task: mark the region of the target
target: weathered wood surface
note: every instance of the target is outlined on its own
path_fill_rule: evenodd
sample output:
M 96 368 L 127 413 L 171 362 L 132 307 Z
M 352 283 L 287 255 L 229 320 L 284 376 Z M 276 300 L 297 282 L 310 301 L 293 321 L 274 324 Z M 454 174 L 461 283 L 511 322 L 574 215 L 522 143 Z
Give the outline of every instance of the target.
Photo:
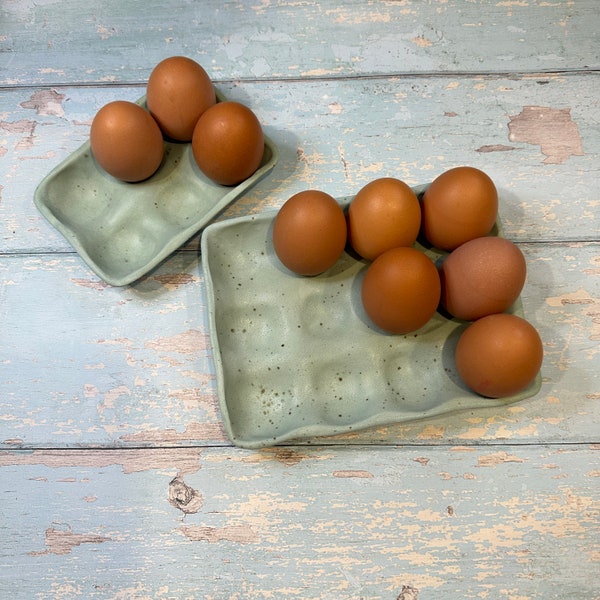
M 290 448 L 253 452 L 222 449 L 107 450 L 0 452 L 0 473 L 3 483 L 0 564 L 20 565 L 18 569 L 3 569 L 0 589 L 18 598 L 174 598 L 339 600 L 506 599 L 566 599 L 593 600 L 598 597 L 598 449 L 586 446 L 492 446 L 488 447 Z
M 279 147 L 281 157 L 272 175 L 227 209 L 223 216 L 236 216 L 280 205 L 293 193 L 307 187 L 318 187 L 336 196 L 350 195 L 375 177 L 394 175 L 413 185 L 430 181 L 445 169 L 465 163 L 486 170 L 500 188 L 500 210 L 507 236 L 516 241 L 595 240 L 600 229 L 599 193 L 600 135 L 600 86 L 598 78 L 591 75 L 510 78 L 484 77 L 389 78 L 362 81 L 262 83 L 223 84 L 218 87 L 229 97 L 247 103 L 258 113 L 267 133 Z M 143 87 L 69 88 L 57 90 L 44 88 L 5 90 L 0 97 L 0 252 L 70 251 L 70 246 L 39 214 L 32 202 L 33 192 L 43 177 L 88 139 L 89 127 L 96 110 L 113 99 L 135 100 L 144 93 Z
M 97 82 L 140 82 L 146 79 L 153 65 L 166 56 L 184 54 L 200 60 L 215 80 L 335 77 L 392 73 L 561 71 L 599 68 L 600 64 L 597 5 L 594 0 L 560 1 L 484 0 L 476 3 L 457 0 L 365 2 L 361 0 L 340 3 L 335 0 L 240 2 L 163 2 L 96 0 L 84 3 L 70 0 L 36 2 L 7 0 L 0 5 L 0 85 L 16 85 Z
M 600 171 L 600 57 L 598 5 L 594 0 L 461 2 L 457 0 L 357 2 L 207 2 L 7 0 L 0 3 L 0 494 L 0 597 L 23 599 L 297 598 L 304 600 L 600 599 L 598 445 L 600 418 Z M 450 166 L 469 164 L 486 170 L 498 184 L 505 235 L 519 244 L 530 267 L 523 297 L 525 315 L 540 330 L 545 349 L 542 390 L 535 397 L 503 409 L 484 409 L 255 452 L 234 448 L 225 436 L 217 404 L 198 234 L 146 278 L 120 289 L 103 284 L 34 208 L 32 197 L 41 179 L 87 139 L 92 118 L 100 106 L 113 99 L 138 99 L 154 63 L 178 53 L 201 61 L 222 92 L 253 107 L 282 155 L 273 173 L 217 217 L 223 219 L 276 207 L 295 192 L 312 186 L 345 197 L 376 177 L 393 174 L 411 184 L 425 183 Z

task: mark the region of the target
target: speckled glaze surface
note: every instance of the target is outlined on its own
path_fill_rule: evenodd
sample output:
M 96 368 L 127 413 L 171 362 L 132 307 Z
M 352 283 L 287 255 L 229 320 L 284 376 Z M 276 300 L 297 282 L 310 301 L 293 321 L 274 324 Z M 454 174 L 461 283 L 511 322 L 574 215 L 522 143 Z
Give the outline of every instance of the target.
M 190 144 L 165 141 L 165 153 L 162 164 L 154 175 L 145 181 L 137 183 L 122 182 L 105 173 L 97 164 L 92 155 L 89 142 L 85 143 L 52 171 L 39 185 L 34 196 L 36 206 L 49 222 L 62 234 L 96 274 L 111 285 L 120 286 L 133 282 L 146 274 L 194 235 L 216 215 L 270 172 L 278 161 L 278 150 L 272 141 L 265 136 L 265 150 L 260 167 L 251 177 L 235 187 L 218 185 L 206 177 L 195 164 Z M 137 103 L 144 104 L 146 98 L 141 98 Z M 219 101 L 226 99 L 219 93 Z
M 273 445 L 292 439 L 309 440 L 318 436 L 338 434 L 373 426 L 413 420 L 460 410 L 512 403 L 536 394 L 541 384 L 541 375 L 526 389 L 513 397 L 492 400 L 475 395 L 460 381 L 454 365 L 454 347 L 467 324 L 438 313 L 420 330 L 406 335 L 389 335 L 377 329 L 369 320 L 361 307 L 360 292 L 362 278 L 369 263 L 346 252 L 330 270 L 316 277 L 295 276 L 280 263 L 272 247 L 271 230 L 276 211 L 270 211 L 256 216 L 247 216 L 211 224 L 202 235 L 202 257 L 205 274 L 219 401 L 226 430 L 232 442 L 241 447 L 254 448 Z M 445 255 L 441 251 L 417 243 L 418 247 L 437 262 Z M 510 310 L 523 316 L 520 299 Z M 352 198 L 337 199 L 345 207 Z M 420 186 L 414 190 L 420 195 L 425 187 Z M 492 234 L 500 234 L 499 222 Z

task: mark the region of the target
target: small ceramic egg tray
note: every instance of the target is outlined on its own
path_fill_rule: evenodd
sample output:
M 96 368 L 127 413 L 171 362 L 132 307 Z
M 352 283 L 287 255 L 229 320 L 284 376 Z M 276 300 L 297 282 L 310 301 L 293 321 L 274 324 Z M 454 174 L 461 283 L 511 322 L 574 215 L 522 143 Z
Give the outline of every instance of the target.
M 165 156 L 157 172 L 147 180 L 137 183 L 122 182 L 109 175 L 98 166 L 92 155 L 89 140 L 48 174 L 35 191 L 34 201 L 40 212 L 67 240 L 94 272 L 109 284 L 116 286 L 126 285 L 145 275 L 186 242 L 229 204 L 267 175 L 274 167 L 278 159 L 278 151 L 274 143 L 265 136 L 265 151 L 259 168 L 251 177 L 234 187 L 222 186 L 211 181 L 197 167 L 189 143 L 165 142 Z M 217 92 L 218 101 L 226 100 L 222 94 Z M 137 102 L 144 106 L 144 97 Z
M 421 330 L 405 335 L 390 335 L 377 330 L 369 321 L 361 306 L 360 287 L 368 263 L 346 252 L 330 270 L 317 277 L 298 277 L 281 265 L 274 252 L 271 231 L 276 210 L 259 215 L 242 217 L 211 224 L 204 230 L 201 245 L 220 408 L 228 436 L 235 445 L 246 448 L 270 446 L 290 440 L 298 441 L 450 413 L 461 410 L 510 404 L 536 394 L 541 384 L 541 376 L 519 394 L 508 398 L 486 399 L 472 392 L 461 382 L 454 365 L 454 350 L 459 336 L 468 324 L 437 313 Z M 444 252 L 416 243 L 436 263 L 443 258 Z M 510 310 L 523 317 L 520 298 Z M 337 200 L 346 208 L 351 197 Z M 499 221 L 492 234 L 501 235 Z M 426 186 L 413 188 L 419 196 Z

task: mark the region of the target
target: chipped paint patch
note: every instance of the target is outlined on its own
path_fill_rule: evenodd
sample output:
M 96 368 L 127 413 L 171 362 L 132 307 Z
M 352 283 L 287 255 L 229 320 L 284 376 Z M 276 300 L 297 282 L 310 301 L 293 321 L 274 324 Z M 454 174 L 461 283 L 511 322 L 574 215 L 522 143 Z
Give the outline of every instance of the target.
M 97 343 L 100 344 L 112 346 L 121 346 L 130 347 L 133 345 L 132 341 L 127 338 L 118 338 L 110 340 L 102 338 L 97 340 Z
M 174 429 L 165 429 L 145 430 L 132 434 L 123 435 L 119 439 L 126 442 L 160 444 L 164 445 L 185 442 L 216 441 L 223 441 L 227 440 L 225 432 L 221 423 L 204 423 L 192 422 L 187 424 L 185 430 L 180 432 Z
M 28 135 L 28 136 L 32 136 L 35 129 L 37 123 L 35 121 L 22 119 L 23 120 L 13 121 L 12 122 L 6 121 L 0 121 L 0 129 L 12 134 L 17 133 L 24 133 Z
M 162 352 L 176 352 L 182 354 L 196 354 L 200 351 L 206 350 L 209 346 L 209 338 L 208 333 L 192 329 L 182 333 L 167 337 L 160 338 L 146 342 L 144 347 Z
M 500 451 L 498 452 L 480 456 L 478 460 L 478 467 L 488 467 L 509 462 L 522 463 L 526 461 L 521 458 L 514 455 L 509 454 L 505 451 Z
M 309 458 L 308 455 L 292 449 L 290 448 L 275 448 L 277 449 L 264 450 L 263 453 L 271 454 L 274 459 L 288 466 L 296 465 L 305 459 Z
M 457 438 L 464 440 L 477 440 L 485 438 L 488 432 L 486 427 L 473 427 L 461 434 L 457 435 Z
M 491 145 L 483 145 L 476 149 L 476 152 L 483 153 L 499 152 L 512 151 L 517 149 L 515 147 L 501 144 L 495 144 Z
M 579 288 L 577 291 L 546 298 L 546 303 L 550 306 L 564 306 L 567 304 L 594 304 L 596 301 L 592 295 L 588 291 L 583 288 Z
M 37 450 L 25 453 L 0 452 L 0 466 L 43 465 L 50 468 L 80 468 L 84 467 L 97 468 L 103 468 L 115 465 L 121 465 L 124 474 L 154 470 L 170 470 L 176 473 L 194 473 L 200 469 L 200 448 L 184 448 L 168 451 L 159 448 L 145 449 L 134 449 L 123 450 L 71 450 L 67 452 L 59 450 Z
M 33 93 L 28 101 L 21 102 L 20 106 L 27 109 L 34 109 L 38 115 L 64 117 L 64 111 L 62 103 L 66 96 L 52 89 L 48 90 L 40 90 Z
M 431 47 L 434 43 L 423 35 L 419 35 L 419 36 L 414 37 L 411 41 L 420 48 Z
M 339 478 L 365 478 L 367 479 L 374 478 L 374 475 L 368 471 L 364 470 L 337 470 L 332 473 L 333 476 Z
M 5 440 L 4 439 L 3 444 L 10 446 L 19 446 L 23 444 L 24 440 L 20 438 L 9 438 Z
M 317 68 L 310 70 L 301 72 L 302 77 L 324 77 L 334 75 L 340 73 L 344 71 L 344 66 L 340 66 L 340 67 L 328 69 L 322 68 Z
M 572 292 L 553 297 L 547 297 L 546 302 L 549 306 L 558 307 L 562 307 L 566 305 L 578 304 L 581 305 L 590 305 L 596 302 L 595 298 L 583 288 L 580 288 L 574 292 Z
M 212 392 L 206 392 L 199 388 L 193 388 L 187 389 L 174 390 L 168 394 L 168 398 L 173 398 L 181 402 L 186 410 L 196 410 L 201 407 L 212 417 L 216 417 L 216 398 Z
M 441 425 L 437 426 L 432 424 L 429 424 L 416 436 L 420 439 L 443 439 L 445 431 L 445 426 Z
M 49 554 L 64 555 L 70 554 L 74 548 L 83 544 L 99 544 L 107 541 L 111 541 L 111 538 L 99 535 L 74 533 L 69 525 L 66 529 L 59 529 L 52 527 L 45 530 L 45 543 L 46 549 L 42 551 L 34 551 L 28 552 L 28 556 L 41 556 Z
M 363 23 L 387 23 L 391 21 L 391 14 L 387 12 L 365 12 L 367 11 L 356 13 L 354 10 L 342 5 L 333 9 L 326 9 L 325 14 L 332 19 L 332 22 L 340 24 L 346 24 L 357 25 Z
M 523 142 L 534 145 L 539 145 L 542 152 L 547 158 L 543 160 L 543 164 L 562 164 L 572 156 L 584 156 L 578 125 L 571 120 L 571 108 L 560 109 L 538 106 L 525 106 L 520 114 L 510 117 L 509 128 L 509 141 L 514 142 Z
M 47 160 L 52 158 L 56 156 L 56 152 L 52 150 L 50 150 L 41 155 L 29 156 L 22 156 L 18 157 L 19 161 L 32 160 Z
M 103 401 L 97 405 L 97 410 L 99 415 L 103 415 L 104 411 L 108 409 L 113 409 L 117 400 L 123 396 L 131 396 L 131 390 L 125 386 L 119 386 L 110 390 L 104 394 Z
M 255 543 L 259 541 L 258 537 L 250 526 L 232 526 L 219 527 L 197 526 L 183 526 L 179 528 L 180 532 L 192 541 L 204 541 L 212 544 L 227 541 L 242 544 L 246 544 Z
M 529 438 L 534 438 L 538 436 L 538 429 L 536 423 L 529 423 L 524 426 L 515 430 L 508 429 L 505 425 L 500 425 L 492 437 L 495 439 L 510 439 L 516 437 L 520 438 L 524 437 Z M 550 423 L 550 419 L 539 419 L 538 422 L 543 422 Z
M 241 526 L 250 530 L 265 543 L 278 544 L 282 533 L 280 526 L 285 519 L 285 514 L 299 514 L 305 512 L 309 502 L 305 501 L 291 500 L 285 496 L 274 492 L 248 494 L 247 500 L 232 504 L 224 511 L 230 515 L 235 515 L 235 522 L 229 525 Z
M 182 286 L 192 283 L 198 283 L 201 278 L 188 273 L 172 273 L 174 274 L 157 275 L 152 278 L 158 282 L 168 290 L 171 291 L 175 290 Z
M 44 67 L 37 70 L 41 74 L 50 74 L 63 76 L 65 75 L 65 71 L 64 69 L 60 69 L 49 67 Z
M 514 520 L 514 529 L 527 533 L 532 531 L 551 535 L 557 538 L 562 538 L 572 535 L 579 535 L 585 532 L 585 525 L 592 525 L 596 523 L 598 512 L 594 509 L 595 501 L 591 496 L 576 495 L 570 488 L 563 488 L 558 495 L 545 496 L 544 502 L 537 502 L 534 498 L 528 507 L 529 511 L 525 512 L 522 498 L 514 497 L 503 501 L 498 504 L 509 508 L 519 518 Z
M 546 298 L 546 304 L 554 308 L 561 308 L 568 305 L 581 305 L 584 316 L 591 318 L 591 326 L 589 330 L 589 338 L 592 342 L 600 340 L 600 300 L 592 296 L 585 288 L 580 288 L 574 292 L 567 293 L 557 296 Z M 595 354 L 594 349 L 590 349 L 592 355 Z
M 0 120 L 0 130 L 6 131 L 11 134 L 24 134 L 24 136 L 18 140 L 14 147 L 17 150 L 30 149 L 34 144 L 34 134 L 37 124 L 35 121 L 22 119 L 24 120 L 20 120 L 11 122 Z
M 105 40 L 111 37 L 117 33 L 117 32 L 116 28 L 112 27 L 107 27 L 103 25 L 97 25 L 96 30 L 102 40 Z
M 254 464 L 275 460 L 287 466 L 292 466 L 298 464 L 303 461 L 312 458 L 315 460 L 322 460 L 328 457 L 324 455 L 319 455 L 311 456 L 310 454 L 289 448 L 282 448 L 275 447 L 271 448 L 264 448 L 257 452 L 241 458 L 241 462 L 245 463 Z
M 480 554 L 499 552 L 502 549 L 515 549 L 521 546 L 526 532 L 522 529 L 504 524 L 496 524 L 488 527 L 484 527 L 473 533 L 465 536 L 465 540 L 473 543 Z
M 70 281 L 76 285 L 85 288 L 93 289 L 98 291 L 102 291 L 111 286 L 103 281 L 98 279 L 98 280 L 87 279 L 79 278 L 71 278 Z

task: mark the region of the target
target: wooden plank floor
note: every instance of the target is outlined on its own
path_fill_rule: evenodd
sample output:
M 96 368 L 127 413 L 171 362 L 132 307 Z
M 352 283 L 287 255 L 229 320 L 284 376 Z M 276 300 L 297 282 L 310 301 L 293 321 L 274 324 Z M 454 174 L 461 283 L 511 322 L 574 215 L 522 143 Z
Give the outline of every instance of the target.
M 600 391 L 600 18 L 595 0 L 539 2 L 433 0 L 429 2 L 240 1 L 223 3 L 92 0 L 88 2 L 11 0 L 0 4 L 0 503 L 0 598 L 207 599 L 288 598 L 302 600 L 600 599 L 599 407 Z M 376 177 L 395 176 L 412 185 L 428 182 L 450 167 L 467 164 L 486 170 L 498 186 L 504 234 L 518 244 L 527 259 L 528 275 L 522 295 L 525 316 L 537 327 L 545 344 L 541 391 L 534 397 L 503 408 L 489 407 L 255 451 L 237 449 L 227 438 L 218 406 L 199 233 L 143 279 L 119 289 L 101 281 L 36 209 L 32 196 L 43 178 L 87 140 L 95 111 L 113 99 L 139 99 L 151 69 L 161 59 L 179 53 L 200 61 L 223 94 L 252 106 L 281 155 L 274 172 L 217 216 L 216 221 L 278 208 L 293 193 L 311 187 L 345 198 Z
M 9 85 L 54 85 L 58 82 L 140 82 L 146 79 L 154 63 L 166 56 L 180 54 L 196 57 L 215 79 L 284 79 L 338 77 L 408 73 L 471 72 L 535 72 L 592 69 L 599 67 L 597 20 L 597 10 L 593 0 L 566 3 L 509 1 L 469 3 L 459 0 L 363 2 L 359 0 L 340 3 L 331 0 L 299 2 L 229 2 L 217 7 L 207 1 L 166 4 L 133 0 L 125 6 L 118 0 L 93 1 L 84 5 L 67 1 L 31 3 L 23 0 L 14 0 L 2 4 L 4 69 L 0 82 Z
M 42 451 L 3 454 L 0 458 L 4 481 L 3 512 L 12 516 L 3 528 L 2 564 L 19 564 L 19 571 L 3 573 L 3 585 L 21 597 L 150 598 L 258 598 L 279 597 L 299 599 L 494 598 L 594 598 L 597 591 L 593 540 L 597 530 L 597 472 L 590 466 L 596 451 L 587 446 L 528 445 L 515 447 L 418 447 L 286 448 L 257 452 L 235 452 L 228 448 Z

